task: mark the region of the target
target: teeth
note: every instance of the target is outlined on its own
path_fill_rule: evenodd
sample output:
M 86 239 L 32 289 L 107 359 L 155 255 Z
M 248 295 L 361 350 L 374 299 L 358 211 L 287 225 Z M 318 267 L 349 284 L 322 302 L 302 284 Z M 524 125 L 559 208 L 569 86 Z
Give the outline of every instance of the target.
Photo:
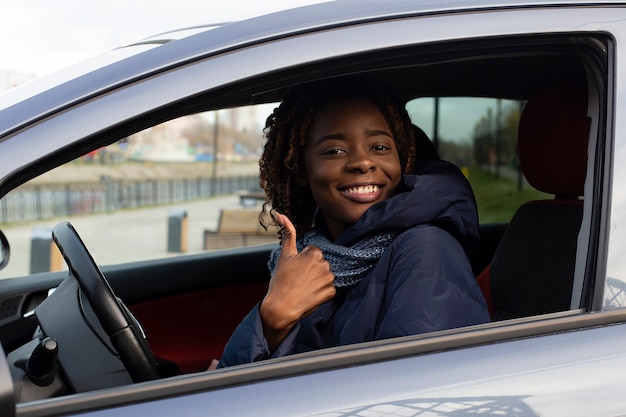
M 379 188 L 377 185 L 368 185 L 366 186 L 362 186 L 349 188 L 346 190 L 350 193 L 357 194 L 371 194 L 376 192 Z

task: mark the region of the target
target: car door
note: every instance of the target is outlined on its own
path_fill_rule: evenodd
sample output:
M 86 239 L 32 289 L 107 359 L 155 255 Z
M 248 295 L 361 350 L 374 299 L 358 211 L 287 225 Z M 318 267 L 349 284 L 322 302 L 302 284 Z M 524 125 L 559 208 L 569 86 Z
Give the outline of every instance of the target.
M 14 160 L 4 175 L 15 182 L 67 161 L 173 118 L 253 102 L 273 102 L 293 83 L 358 71 L 370 71 L 400 82 L 411 77 L 393 78 L 403 70 L 413 71 L 415 84 L 405 99 L 431 98 L 473 90 L 477 79 L 484 83 L 483 93 L 510 84 L 509 98 L 525 101 L 535 70 L 568 67 L 532 66 L 538 62 L 567 62 L 569 57 L 582 66 L 592 94 L 590 113 L 593 120 L 581 244 L 578 250 L 579 273 L 574 284 L 581 296 L 565 311 L 466 328 L 336 348 L 211 372 L 198 372 L 135 385 L 17 405 L 18 415 L 170 415 L 180 413 L 188 415 L 366 415 L 372 413 L 396 413 L 404 415 L 468 413 L 530 415 L 610 414 L 626 408 L 619 389 L 624 381 L 624 307 L 618 297 L 611 297 L 613 310 L 602 311 L 605 275 L 619 280 L 620 240 L 609 228 L 618 227 L 622 209 L 620 188 L 621 170 L 613 160 L 620 147 L 620 94 L 619 39 L 625 35 L 617 17 L 624 13 L 622 8 L 570 6 L 479 10 L 446 14 L 443 10 L 342 26 L 339 22 L 318 30 L 261 42 L 197 57 L 125 79 L 92 92 L 89 100 L 79 100 L 12 135 L 1 144 L 9 152 L 15 143 L 30 142 L 38 150 Z M 190 344 L 167 344 L 170 329 L 184 322 L 191 330 L 190 340 L 207 327 L 207 340 L 211 339 L 210 325 L 224 319 L 197 308 L 205 300 L 223 310 L 229 308 L 232 298 L 249 305 L 261 299 L 268 278 L 265 265 L 271 246 L 258 246 L 108 266 L 102 269 L 118 295 L 126 301 L 142 322 L 149 323 L 148 336 L 170 317 L 168 331 L 162 333 L 164 351 L 175 350 L 183 357 Z M 64 279 L 64 271 L 2 281 L 3 302 L 18 304 L 0 329 L 7 335 L 28 324 L 17 340 L 34 331 L 36 323 L 26 312 Z M 149 51 L 142 59 L 165 59 L 170 51 L 196 51 L 210 36 L 201 35 Z M 240 25 L 214 31 L 216 38 L 246 26 Z M 481 70 L 500 78 L 480 78 Z M 488 244 L 497 247 L 499 231 Z M 583 406 L 574 400 L 583 396 L 588 399 Z M 529 70 L 521 74 L 515 63 Z M 107 230 L 97 230 L 96 236 L 106 235 Z M 110 74 L 105 68 L 96 77 Z M 487 260 L 494 249 L 487 249 Z

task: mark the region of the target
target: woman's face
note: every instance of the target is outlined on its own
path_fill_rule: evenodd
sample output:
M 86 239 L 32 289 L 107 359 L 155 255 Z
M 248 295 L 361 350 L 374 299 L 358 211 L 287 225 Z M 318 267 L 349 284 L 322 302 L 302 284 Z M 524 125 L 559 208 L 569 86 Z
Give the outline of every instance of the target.
M 374 104 L 365 99 L 344 99 L 321 106 L 315 114 L 305 145 L 305 161 L 306 181 L 310 189 L 331 234 L 334 240 L 345 230 L 356 222 L 369 207 L 392 196 L 401 179 L 401 167 L 398 151 L 390 128 L 383 115 Z

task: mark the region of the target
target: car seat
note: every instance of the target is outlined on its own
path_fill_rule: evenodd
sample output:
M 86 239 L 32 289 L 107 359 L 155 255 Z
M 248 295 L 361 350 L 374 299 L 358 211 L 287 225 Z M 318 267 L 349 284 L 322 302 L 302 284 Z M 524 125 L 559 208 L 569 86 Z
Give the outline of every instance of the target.
M 440 160 L 440 156 L 439 156 L 435 146 L 430 139 L 426 134 L 421 128 L 414 124 L 412 125 L 414 134 L 416 149 L 416 162 L 425 161 Z
M 493 320 L 527 316 L 566 310 L 570 309 L 578 237 L 583 213 L 583 195 L 587 163 L 587 151 L 590 123 L 590 119 L 587 115 L 587 95 L 586 86 L 562 85 L 538 92 L 529 98 L 521 115 L 518 132 L 518 149 L 521 168 L 528 183 L 538 190 L 554 195 L 553 199 L 529 201 L 518 208 L 506 229 L 489 266 L 477 277 L 488 304 Z

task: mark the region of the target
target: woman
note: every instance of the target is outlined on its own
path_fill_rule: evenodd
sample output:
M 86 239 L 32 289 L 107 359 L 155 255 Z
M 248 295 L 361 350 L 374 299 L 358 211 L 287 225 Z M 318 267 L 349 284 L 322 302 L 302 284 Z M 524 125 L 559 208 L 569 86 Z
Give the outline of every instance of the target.
M 263 211 L 282 228 L 281 247 L 272 254 L 269 264 L 272 275 L 266 296 L 238 326 L 227 345 L 218 366 L 224 367 L 328 347 L 434 331 L 487 322 L 490 317 L 466 255 L 477 241 L 478 224 L 474 197 L 468 183 L 456 167 L 441 160 L 421 161 L 415 150 L 413 127 L 405 110 L 383 87 L 370 80 L 343 80 L 317 82 L 294 89 L 266 121 L 267 142 L 260 163 L 262 184 L 268 197 Z

